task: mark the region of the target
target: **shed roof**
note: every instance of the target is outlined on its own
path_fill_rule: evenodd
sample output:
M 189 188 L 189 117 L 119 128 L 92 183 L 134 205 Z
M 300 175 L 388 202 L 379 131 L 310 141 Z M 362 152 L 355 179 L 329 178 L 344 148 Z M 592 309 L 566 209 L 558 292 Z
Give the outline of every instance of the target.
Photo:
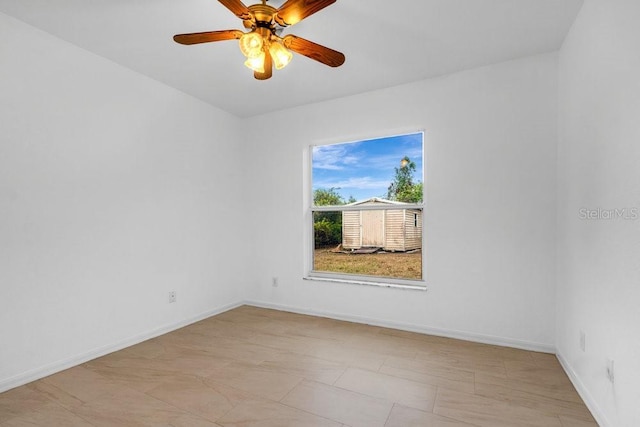
M 379 203 L 395 205 L 403 206 L 404 205 L 411 205 L 408 203 L 393 201 L 376 197 L 373 197 L 368 199 L 354 202 L 352 203 L 347 204 L 346 206 L 355 206 L 368 203 Z

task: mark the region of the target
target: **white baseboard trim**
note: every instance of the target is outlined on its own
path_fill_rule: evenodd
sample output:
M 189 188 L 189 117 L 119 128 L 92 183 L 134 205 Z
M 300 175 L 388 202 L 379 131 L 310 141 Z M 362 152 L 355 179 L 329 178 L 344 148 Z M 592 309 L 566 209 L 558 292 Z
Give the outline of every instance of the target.
M 561 365 L 580 396 L 600 427 L 611 427 L 612 425 L 602 411 L 597 403 L 566 359 L 558 350 L 556 355 Z
M 175 323 L 165 325 L 147 332 L 136 335 L 121 341 L 103 346 L 73 357 L 42 366 L 0 381 L 0 393 L 45 377 L 81 364 L 94 359 L 131 346 L 181 328 L 210 317 L 225 312 L 243 305 L 242 301 L 225 305 Z
M 247 300 L 244 304 L 258 307 L 301 314 L 310 315 L 358 323 L 407 331 L 468 341 L 514 348 L 539 352 L 555 354 L 556 350 L 554 345 L 519 340 L 488 335 L 478 334 L 462 331 L 434 328 L 407 323 L 384 320 L 338 313 L 290 306 L 253 300 Z

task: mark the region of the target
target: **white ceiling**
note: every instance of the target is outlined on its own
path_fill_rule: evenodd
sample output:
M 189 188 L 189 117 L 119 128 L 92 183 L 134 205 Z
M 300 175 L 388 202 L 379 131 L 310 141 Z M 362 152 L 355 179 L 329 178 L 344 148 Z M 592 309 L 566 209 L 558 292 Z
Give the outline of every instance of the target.
M 285 70 L 276 71 L 269 81 L 257 81 L 243 64 L 244 59 L 235 41 L 229 41 L 190 46 L 177 45 L 172 39 L 173 34 L 224 29 L 242 29 L 241 22 L 216 0 L 0 0 L 0 11 L 110 60 L 169 85 L 240 117 L 248 117 L 266 112 L 383 88 L 520 57 L 557 50 L 561 45 L 582 4 L 582 0 L 341 0 L 294 26 L 286 29 L 283 34 L 295 34 L 345 53 L 347 60 L 341 68 L 331 68 L 297 54 Z M 271 0 L 269 4 L 279 7 L 285 0 Z

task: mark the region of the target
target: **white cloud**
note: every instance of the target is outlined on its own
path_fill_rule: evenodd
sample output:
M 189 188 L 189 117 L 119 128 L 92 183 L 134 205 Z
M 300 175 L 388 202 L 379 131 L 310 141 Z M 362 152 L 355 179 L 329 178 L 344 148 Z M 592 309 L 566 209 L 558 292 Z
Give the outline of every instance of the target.
M 313 147 L 313 167 L 317 169 L 332 170 L 343 170 L 356 163 L 360 160 L 358 157 L 351 154 L 352 148 L 345 144 L 337 144 L 335 145 L 317 146 Z
M 314 186 L 317 188 L 335 188 L 346 189 L 369 190 L 378 190 L 382 189 L 386 190 L 390 182 L 389 180 L 381 180 L 370 177 L 353 177 L 351 178 L 335 181 L 314 182 Z

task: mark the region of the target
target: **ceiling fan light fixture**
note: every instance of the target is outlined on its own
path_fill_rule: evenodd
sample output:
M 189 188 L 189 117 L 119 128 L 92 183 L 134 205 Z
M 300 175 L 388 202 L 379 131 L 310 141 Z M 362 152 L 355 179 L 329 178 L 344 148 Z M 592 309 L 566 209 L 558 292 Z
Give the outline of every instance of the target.
M 256 72 L 261 73 L 265 73 L 265 56 L 266 56 L 264 51 L 260 51 L 260 55 L 253 57 L 248 57 L 244 64 L 246 66 Z
M 336 0 L 276 0 L 282 4 L 277 8 L 267 4 L 267 0 L 262 0 L 258 3 L 247 6 L 240 0 L 217 0 L 237 17 L 241 19 L 243 25 L 246 30 L 233 29 L 180 34 L 174 35 L 173 40 L 181 45 L 192 45 L 229 40 L 239 40 L 239 47 L 246 59 L 245 65 L 254 71 L 254 78 L 258 80 L 269 80 L 272 76 L 274 67 L 279 70 L 287 66 L 292 59 L 294 52 L 321 63 L 333 67 L 340 67 L 345 61 L 344 54 L 300 37 L 290 34 L 282 38 L 279 35 L 284 28 L 295 24 L 338 1 Z
M 248 58 L 252 58 L 259 57 L 263 52 L 264 41 L 262 36 L 255 32 L 250 32 L 242 35 L 239 42 L 240 49 L 244 55 Z
M 270 43 L 269 50 L 274 62 L 275 68 L 279 70 L 287 66 L 291 61 L 294 55 L 288 50 L 278 41 L 274 41 Z

